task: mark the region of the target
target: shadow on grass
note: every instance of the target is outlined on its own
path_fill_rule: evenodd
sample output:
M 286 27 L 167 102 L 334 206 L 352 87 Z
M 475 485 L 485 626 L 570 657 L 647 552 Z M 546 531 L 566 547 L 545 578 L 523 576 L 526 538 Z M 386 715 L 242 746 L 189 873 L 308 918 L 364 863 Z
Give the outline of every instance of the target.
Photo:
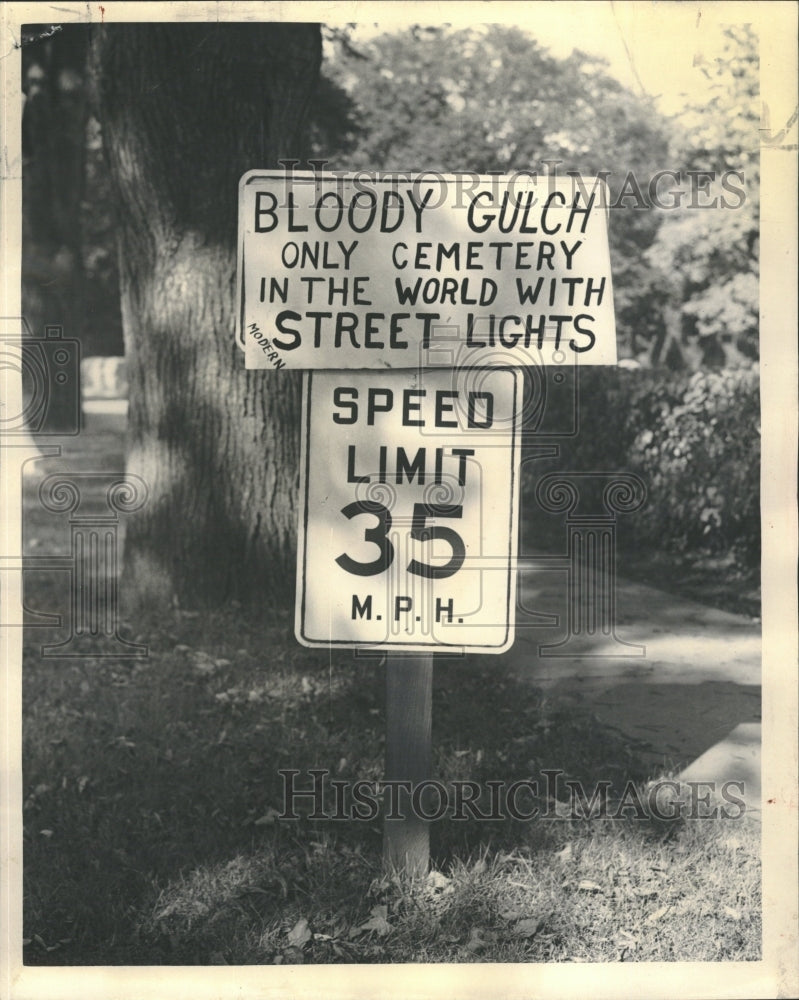
M 381 821 L 311 820 L 307 801 L 298 820 L 283 820 L 283 769 L 297 769 L 300 783 L 311 768 L 325 768 L 333 779 L 376 781 L 382 776 L 384 745 L 384 673 L 380 665 L 338 653 L 330 657 L 296 646 L 287 618 L 267 623 L 232 608 L 206 617 L 172 612 L 157 622 L 137 623 L 152 648 L 150 657 L 141 661 L 42 660 L 29 645 L 24 666 L 24 760 L 25 962 L 32 964 L 207 964 L 212 962 L 566 960 L 585 936 L 573 919 L 590 902 L 591 917 L 610 928 L 621 912 L 610 896 L 619 886 L 585 873 L 618 869 L 620 851 L 642 870 L 686 832 L 645 822 L 623 824 L 505 819 L 432 823 L 433 881 L 410 887 L 381 874 Z M 442 781 L 509 782 L 534 778 L 551 767 L 588 788 L 608 780 L 613 795 L 649 776 L 633 741 L 602 727 L 591 713 L 552 707 L 543 694 L 476 658 L 438 664 L 434 680 L 433 776 Z M 568 928 L 556 914 L 564 850 L 585 859 L 580 878 L 570 878 L 576 905 Z M 584 946 L 593 956 L 616 955 L 624 940 L 614 931 L 612 948 Z M 695 843 L 682 858 L 684 866 L 705 849 L 700 831 L 688 830 Z M 553 901 L 550 916 L 529 903 L 532 897 Z M 544 789 L 524 804 L 548 808 Z M 751 883 L 757 859 L 747 854 L 746 877 Z M 729 955 L 747 955 L 723 937 Z M 641 916 L 625 897 L 624 913 Z M 591 844 L 607 845 L 594 861 Z M 649 884 L 640 872 L 630 884 Z M 578 889 L 582 880 L 601 889 Z M 643 906 L 650 896 L 631 896 Z

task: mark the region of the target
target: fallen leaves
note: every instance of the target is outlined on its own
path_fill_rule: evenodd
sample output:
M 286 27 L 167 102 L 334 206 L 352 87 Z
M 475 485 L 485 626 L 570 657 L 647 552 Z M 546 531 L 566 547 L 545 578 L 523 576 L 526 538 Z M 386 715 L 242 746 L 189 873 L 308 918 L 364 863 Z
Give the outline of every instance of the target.
M 471 927 L 469 938 L 464 947 L 472 953 L 476 953 L 495 943 L 497 939 L 497 935 L 493 932 L 481 927 Z
M 312 934 L 307 918 L 301 918 L 288 933 L 288 939 L 290 946 L 300 949 L 311 940 Z
M 424 895 L 429 905 L 436 909 L 446 904 L 446 899 L 455 892 L 452 880 L 439 871 L 432 870 L 426 878 Z
M 274 807 L 269 807 L 264 814 L 254 821 L 254 826 L 261 826 L 274 825 L 275 822 L 279 815 L 278 811 Z
M 349 937 L 354 938 L 362 934 L 372 932 L 381 937 L 391 932 L 393 926 L 387 921 L 388 906 L 380 904 L 371 908 L 371 916 L 366 922 L 350 930 Z
M 544 922 L 544 918 L 541 916 L 524 919 L 518 922 L 513 929 L 513 933 L 515 937 L 526 938 L 532 938 L 537 934 Z
M 296 964 L 308 960 L 308 955 L 318 946 L 331 949 L 336 956 L 351 959 L 354 954 L 369 954 L 373 956 L 378 955 L 383 946 L 369 943 L 370 935 L 373 942 L 388 936 L 394 929 L 388 918 L 388 905 L 378 904 L 371 908 L 369 917 L 358 925 L 349 927 L 346 921 L 337 920 L 334 926 L 327 927 L 328 933 L 322 931 L 314 932 L 307 918 L 301 917 L 286 934 L 286 944 L 272 960 L 277 964 Z M 303 955 L 303 951 L 310 943 L 313 947 Z

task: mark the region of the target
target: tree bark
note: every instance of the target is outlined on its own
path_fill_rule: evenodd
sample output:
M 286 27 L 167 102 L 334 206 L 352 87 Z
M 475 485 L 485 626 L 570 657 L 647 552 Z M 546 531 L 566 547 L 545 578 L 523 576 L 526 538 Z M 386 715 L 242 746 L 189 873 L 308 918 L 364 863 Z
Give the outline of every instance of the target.
M 123 324 L 130 385 L 128 468 L 147 482 L 150 500 L 129 523 L 122 591 L 136 604 L 213 604 L 232 599 L 283 603 L 292 598 L 299 440 L 300 380 L 296 372 L 244 371 L 243 356 L 233 340 L 238 178 L 249 168 L 277 166 L 280 159 L 300 157 L 303 123 L 321 61 L 321 37 L 317 24 L 135 24 L 107 26 L 98 32 L 93 49 L 98 110 L 119 212 L 119 262 Z

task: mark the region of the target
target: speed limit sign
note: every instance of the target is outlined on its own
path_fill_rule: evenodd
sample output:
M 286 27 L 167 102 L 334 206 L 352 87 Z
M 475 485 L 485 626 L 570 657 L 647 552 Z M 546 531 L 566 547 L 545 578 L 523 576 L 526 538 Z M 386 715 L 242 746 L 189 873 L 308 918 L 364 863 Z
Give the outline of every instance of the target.
M 372 372 L 332 371 L 307 373 L 303 405 L 303 444 L 296 617 L 296 638 L 306 646 L 375 646 L 383 650 L 428 651 L 447 648 L 486 653 L 506 651 L 513 643 L 522 377 L 514 368 Z

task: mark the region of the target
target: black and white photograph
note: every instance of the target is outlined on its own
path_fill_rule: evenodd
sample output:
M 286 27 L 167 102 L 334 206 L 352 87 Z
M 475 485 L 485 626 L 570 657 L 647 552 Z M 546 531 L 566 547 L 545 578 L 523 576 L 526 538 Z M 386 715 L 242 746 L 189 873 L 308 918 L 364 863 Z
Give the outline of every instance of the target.
M 793 997 L 799 990 L 797 771 L 797 4 L 793 2 L 139 3 L 6 3 L 3 8 L 0 365 L 0 995 L 12 1000 L 306 997 Z

